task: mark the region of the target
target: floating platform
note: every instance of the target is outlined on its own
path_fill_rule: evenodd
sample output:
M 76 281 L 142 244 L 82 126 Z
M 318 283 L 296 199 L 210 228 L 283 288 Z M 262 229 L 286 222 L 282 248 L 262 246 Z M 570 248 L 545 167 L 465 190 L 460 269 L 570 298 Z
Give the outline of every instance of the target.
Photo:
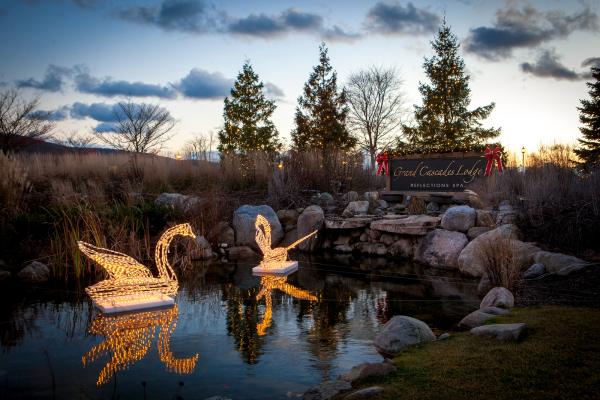
M 117 296 L 97 300 L 93 300 L 93 305 L 106 314 L 110 314 L 142 310 L 155 308 L 159 308 L 171 306 L 175 304 L 174 298 L 161 293 L 153 293 L 142 296 L 131 295 L 123 296 Z
M 268 275 L 281 276 L 286 276 L 294 272 L 298 269 L 298 261 L 287 261 L 283 262 L 264 264 L 260 264 L 252 269 L 253 275 L 262 276 Z

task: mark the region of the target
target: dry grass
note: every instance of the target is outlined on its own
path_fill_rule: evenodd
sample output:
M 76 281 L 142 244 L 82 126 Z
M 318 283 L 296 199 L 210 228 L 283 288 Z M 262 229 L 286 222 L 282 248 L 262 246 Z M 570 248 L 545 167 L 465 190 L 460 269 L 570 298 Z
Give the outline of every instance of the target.
M 425 214 L 427 213 L 427 209 L 425 200 L 423 198 L 412 196 L 407 205 L 407 210 L 410 215 L 416 215 Z
M 0 184 L 0 215 L 11 215 L 18 211 L 22 208 L 22 202 L 26 194 L 30 189 L 30 185 L 28 177 L 27 170 L 21 160 L 17 159 L 13 156 L 7 155 L 0 151 Z
M 501 286 L 508 288 L 509 290 L 513 290 L 515 285 L 520 278 L 521 270 L 518 260 L 517 254 L 514 245 L 514 240 L 509 238 L 499 238 L 498 240 L 492 241 L 484 241 L 478 249 L 479 256 L 480 256 L 484 266 L 486 274 L 492 287 Z

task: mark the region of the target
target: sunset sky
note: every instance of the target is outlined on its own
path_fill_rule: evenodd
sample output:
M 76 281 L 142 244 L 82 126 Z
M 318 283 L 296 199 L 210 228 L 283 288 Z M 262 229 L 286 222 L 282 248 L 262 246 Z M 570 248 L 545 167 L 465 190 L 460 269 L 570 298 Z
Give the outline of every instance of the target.
M 524 146 L 533 150 L 539 143 L 574 142 L 579 134 L 577 105 L 587 94 L 585 83 L 591 65 L 600 64 L 600 3 L 596 1 L 484 1 L 472 0 L 438 1 L 242 1 L 156 0 L 123 1 L 109 0 L 3 0 L 0 4 L 0 33 L 3 39 L 0 56 L 0 88 L 20 87 L 26 96 L 40 96 L 42 110 L 53 111 L 57 133 L 110 129 L 113 119 L 112 106 L 127 99 L 137 103 L 157 103 L 169 110 L 178 122 L 169 149 L 174 152 L 195 134 L 217 131 L 222 123 L 223 99 L 245 60 L 249 59 L 266 86 L 267 94 L 276 100 L 275 124 L 282 138 L 289 143 L 297 97 L 317 60 L 319 42 L 327 43 L 332 64 L 338 74 L 338 84 L 343 85 L 351 72 L 373 65 L 396 68 L 403 79 L 407 109 L 421 102 L 417 84 L 425 79 L 421 63 L 432 53 L 430 44 L 444 16 L 461 42 L 461 51 L 471 78 L 472 108 L 494 101 L 497 106 L 485 125 L 502 128 L 501 141 L 513 150 Z

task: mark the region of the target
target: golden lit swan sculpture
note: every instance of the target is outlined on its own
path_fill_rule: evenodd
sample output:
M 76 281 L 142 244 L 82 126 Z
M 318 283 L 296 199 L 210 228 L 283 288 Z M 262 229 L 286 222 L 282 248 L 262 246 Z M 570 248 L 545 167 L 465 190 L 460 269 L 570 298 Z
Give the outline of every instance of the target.
M 177 235 L 196 238 L 190 225 L 186 223 L 174 226 L 166 230 L 159 239 L 155 251 L 155 260 L 158 271 L 158 277 L 154 277 L 148 268 L 141 264 L 131 257 L 125 254 L 91 245 L 82 241 L 78 241 L 78 247 L 84 254 L 103 268 L 108 273 L 109 278 L 86 288 L 86 292 L 92 299 L 95 305 L 105 312 L 129 311 L 136 309 L 152 307 L 174 303 L 173 298 L 176 294 L 178 289 L 178 281 L 174 271 L 168 261 L 167 255 L 170 242 Z
M 277 264 L 285 263 L 288 259 L 288 251 L 317 233 L 318 231 L 316 230 L 305 236 L 297 240 L 288 246 L 284 247 L 272 248 L 271 229 L 269 222 L 265 217 L 259 214 L 256 219 L 255 225 L 256 231 L 256 237 L 255 235 L 256 242 L 263 254 L 263 258 L 261 265 L 268 267 Z

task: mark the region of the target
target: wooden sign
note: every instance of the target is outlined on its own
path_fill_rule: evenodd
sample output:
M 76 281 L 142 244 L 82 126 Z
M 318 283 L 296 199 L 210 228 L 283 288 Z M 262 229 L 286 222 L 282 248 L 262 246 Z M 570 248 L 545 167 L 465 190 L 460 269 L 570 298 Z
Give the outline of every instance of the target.
M 467 185 L 471 183 L 476 179 L 484 175 L 487 160 L 483 154 L 475 153 L 451 153 L 447 154 L 417 155 L 389 159 L 389 174 L 387 182 L 387 191 L 408 192 L 461 192 L 465 190 Z

